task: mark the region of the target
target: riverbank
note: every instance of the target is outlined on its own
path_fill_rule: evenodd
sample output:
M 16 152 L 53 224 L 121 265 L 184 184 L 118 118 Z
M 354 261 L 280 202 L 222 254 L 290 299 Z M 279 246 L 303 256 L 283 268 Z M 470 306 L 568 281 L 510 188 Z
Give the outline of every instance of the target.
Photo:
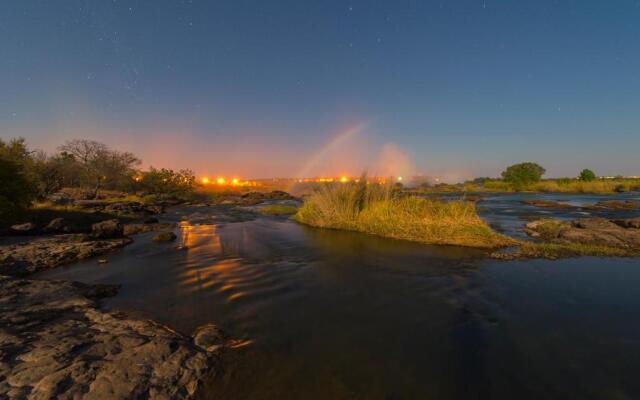
M 30 280 L 0 276 L 0 340 L 2 347 L 0 354 L 0 392 L 11 398 L 72 398 L 88 396 L 95 398 L 123 399 L 138 398 L 191 399 L 204 379 L 220 370 L 218 356 L 224 341 L 214 326 L 204 326 L 190 338 L 152 321 L 129 319 L 125 314 L 105 312 L 99 309 L 99 299 L 117 294 L 117 287 L 112 285 L 86 285 L 74 282 Z
M 420 194 L 467 193 L 549 193 L 576 194 L 613 194 L 640 191 L 640 179 L 630 178 L 608 179 L 599 179 L 592 181 L 582 181 L 578 179 L 565 178 L 563 179 L 544 179 L 538 182 L 517 186 L 499 179 L 487 179 L 469 182 L 454 184 L 447 184 L 443 183 L 432 186 L 407 189 L 409 193 Z

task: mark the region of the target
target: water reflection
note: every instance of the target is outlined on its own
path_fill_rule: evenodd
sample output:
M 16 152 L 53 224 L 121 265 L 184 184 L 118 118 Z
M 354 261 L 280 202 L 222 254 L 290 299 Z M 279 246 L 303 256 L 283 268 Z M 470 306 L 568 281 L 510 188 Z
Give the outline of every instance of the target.
M 248 221 L 213 225 L 202 223 L 216 219 L 216 209 L 199 209 L 197 220 L 186 219 L 178 229 L 181 251 L 173 244 L 151 243 L 151 235 L 137 236 L 135 244 L 109 256 L 110 263 L 100 267 L 93 261 L 45 272 L 41 277 L 124 284 L 121 293 L 105 303 L 107 307 L 126 309 L 171 325 L 187 334 L 204 322 L 219 322 L 234 340 L 225 360 L 227 373 L 206 385 L 202 398 L 261 399 L 471 399 L 636 398 L 640 391 L 635 374 L 640 368 L 640 292 L 640 269 L 637 260 L 583 259 L 558 261 L 494 262 L 483 257 L 483 251 L 452 247 L 434 247 L 347 232 L 314 229 L 276 218 L 259 218 Z M 520 203 L 507 203 L 496 200 L 506 210 L 522 210 Z M 179 221 L 185 214 L 168 215 Z

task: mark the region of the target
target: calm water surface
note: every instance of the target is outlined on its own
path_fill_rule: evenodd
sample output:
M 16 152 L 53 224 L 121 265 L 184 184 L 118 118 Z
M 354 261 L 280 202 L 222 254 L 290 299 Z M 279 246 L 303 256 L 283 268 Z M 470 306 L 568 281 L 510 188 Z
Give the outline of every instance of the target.
M 226 354 L 226 374 L 207 385 L 203 398 L 258 399 L 640 399 L 640 259 L 590 258 L 502 262 L 487 259 L 480 251 L 451 247 L 433 247 L 351 233 L 307 228 L 285 219 L 261 217 L 246 222 L 228 222 L 224 209 L 210 208 L 176 210 L 165 218 L 185 221 L 177 232 L 188 250 L 175 250 L 175 244 L 153 244 L 149 235 L 137 236 L 134 244 L 109 256 L 109 264 L 101 265 L 91 261 L 45 272 L 39 277 L 122 284 L 120 294 L 105 301 L 105 307 L 125 310 L 166 323 L 186 333 L 205 322 L 216 322 L 245 345 Z M 551 212 L 560 217 L 573 218 L 579 210 L 557 212 L 521 205 L 522 195 L 491 197 L 480 203 L 483 216 L 501 231 L 516 235 L 528 216 Z M 571 201 L 591 203 L 594 196 L 572 196 Z M 570 196 L 554 196 L 565 201 Z

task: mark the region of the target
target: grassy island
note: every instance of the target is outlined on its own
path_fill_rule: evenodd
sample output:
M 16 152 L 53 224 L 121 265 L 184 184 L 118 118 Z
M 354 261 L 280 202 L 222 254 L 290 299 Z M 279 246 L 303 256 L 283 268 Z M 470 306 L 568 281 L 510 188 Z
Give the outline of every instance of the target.
M 453 201 L 447 202 L 410 196 L 402 196 L 387 186 L 366 183 L 366 179 L 360 179 L 359 182 L 327 184 L 320 186 L 307 198 L 295 217 L 298 222 L 317 227 L 356 231 L 386 237 L 414 241 L 428 244 L 451 245 L 485 248 L 496 248 L 515 244 L 515 241 L 493 231 L 478 215 L 474 204 L 466 201 Z

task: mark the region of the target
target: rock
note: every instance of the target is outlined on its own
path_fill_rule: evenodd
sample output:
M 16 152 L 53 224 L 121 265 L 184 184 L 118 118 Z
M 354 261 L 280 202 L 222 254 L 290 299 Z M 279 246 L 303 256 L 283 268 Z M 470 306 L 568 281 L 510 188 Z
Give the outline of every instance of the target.
M 133 223 L 131 224 L 124 224 L 124 235 L 128 236 L 131 235 L 149 232 L 158 231 L 164 231 L 176 228 L 174 223 L 151 223 L 137 224 Z
M 22 276 L 42 270 L 68 264 L 80 260 L 98 256 L 131 243 L 132 239 L 126 238 L 103 240 L 93 240 L 87 235 L 74 235 L 61 235 L 12 245 L 0 246 L 0 274 Z
M 561 243 L 576 243 L 594 245 L 599 245 L 640 250 L 640 229 L 632 228 L 636 221 L 630 222 L 623 220 L 625 224 L 624 226 L 614 221 L 603 218 L 587 218 L 568 222 L 553 220 L 543 220 L 531 222 L 526 225 L 525 232 L 533 237 L 539 237 L 552 242 Z M 626 225 L 629 222 L 630 226 Z
M 635 218 L 622 219 L 612 220 L 612 222 L 624 228 L 640 229 L 640 216 Z
M 58 192 L 48 196 L 47 199 L 50 202 L 57 205 L 70 205 L 74 203 L 74 199 L 67 193 L 63 192 Z
M 565 203 L 556 201 L 539 199 L 537 200 L 530 200 L 522 201 L 526 204 L 538 207 L 547 208 L 562 209 L 577 208 L 570 204 Z
M 162 232 L 158 234 L 153 238 L 153 241 L 158 242 L 167 242 L 176 240 L 177 237 L 175 233 L 171 232 Z
M 606 201 L 601 201 L 589 206 L 583 207 L 586 209 L 600 210 L 615 211 L 623 211 L 636 210 L 640 209 L 640 200 L 608 200 Z
M 147 217 L 149 218 L 145 218 L 143 222 L 145 224 L 156 224 L 160 221 L 155 217 Z
M 95 299 L 115 293 L 115 287 L 93 286 L 61 281 L 28 280 L 0 277 L 0 342 L 2 346 L 0 353 L 0 397 L 43 399 L 55 398 L 128 399 L 139 398 L 162 399 L 192 399 L 205 378 L 215 373 L 219 365 L 217 354 L 205 351 L 201 346 L 216 351 L 214 330 L 204 329 L 197 335 L 200 345 L 195 345 L 191 339 L 153 321 L 131 319 L 121 313 L 109 313 L 98 310 Z
M 612 222 L 604 218 L 588 218 L 576 220 L 571 222 L 571 225 L 577 228 L 591 230 L 614 229 L 618 227 Z
M 199 347 L 208 352 L 213 352 L 224 346 L 226 341 L 223 333 L 216 325 L 212 324 L 206 324 L 197 328 L 192 335 L 193 341 L 195 345 Z
M 63 218 L 56 218 L 51 220 L 47 226 L 43 228 L 43 232 L 48 233 L 70 233 L 78 230 L 73 227 Z
M 29 222 L 27 223 L 19 224 L 11 226 L 10 230 L 13 234 L 22 235 L 29 235 L 34 234 L 37 232 L 37 228 L 36 224 Z
M 110 204 L 109 202 L 102 200 L 75 200 L 74 205 L 74 206 L 85 209 L 92 209 L 101 210 L 103 209 Z
M 124 229 L 122 224 L 116 219 L 113 219 L 100 222 L 92 225 L 91 236 L 98 239 L 104 239 L 119 238 L 124 236 Z

